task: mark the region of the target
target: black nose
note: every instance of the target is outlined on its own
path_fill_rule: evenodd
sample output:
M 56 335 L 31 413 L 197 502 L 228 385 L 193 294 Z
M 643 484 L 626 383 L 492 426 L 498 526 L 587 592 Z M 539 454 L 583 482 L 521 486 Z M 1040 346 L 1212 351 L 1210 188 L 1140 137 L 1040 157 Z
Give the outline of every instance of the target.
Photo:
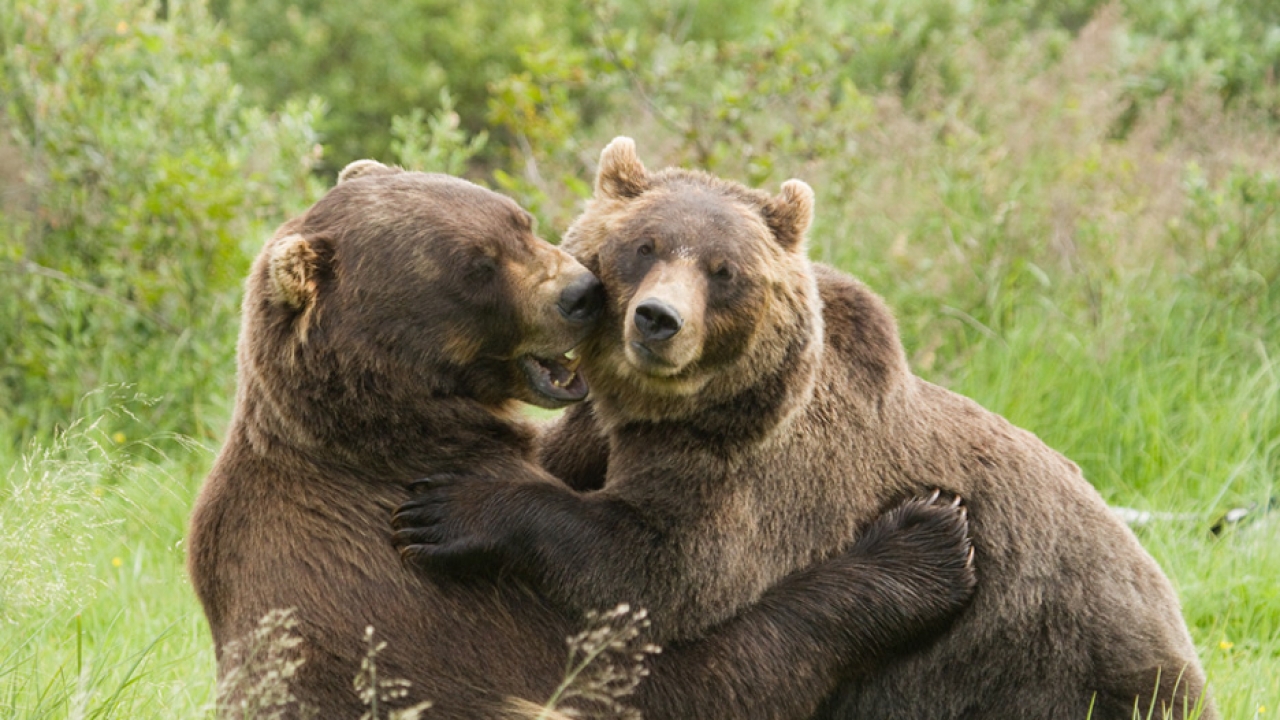
M 587 273 L 573 281 L 563 290 L 557 302 L 558 310 L 566 320 L 577 323 L 587 323 L 597 318 L 604 304 L 604 292 L 602 284 L 593 274 Z
M 654 299 L 647 299 L 635 308 L 635 324 L 645 340 L 656 341 L 665 340 L 675 335 L 683 325 L 683 320 L 676 310 L 660 300 Z

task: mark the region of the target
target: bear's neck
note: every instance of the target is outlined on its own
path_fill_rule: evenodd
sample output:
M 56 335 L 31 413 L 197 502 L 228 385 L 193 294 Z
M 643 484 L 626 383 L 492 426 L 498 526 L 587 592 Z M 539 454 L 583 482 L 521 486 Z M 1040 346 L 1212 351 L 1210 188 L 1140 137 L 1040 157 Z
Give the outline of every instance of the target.
M 311 396 L 303 387 L 275 396 L 243 368 L 235 427 L 262 456 L 271 457 L 286 453 L 310 464 L 342 469 L 345 474 L 367 477 L 371 481 L 401 482 L 440 472 L 468 470 L 472 472 L 526 462 L 533 458 L 535 430 L 517 418 L 515 408 L 490 408 L 466 397 L 421 398 L 412 403 L 381 402 L 379 398 L 331 392 Z

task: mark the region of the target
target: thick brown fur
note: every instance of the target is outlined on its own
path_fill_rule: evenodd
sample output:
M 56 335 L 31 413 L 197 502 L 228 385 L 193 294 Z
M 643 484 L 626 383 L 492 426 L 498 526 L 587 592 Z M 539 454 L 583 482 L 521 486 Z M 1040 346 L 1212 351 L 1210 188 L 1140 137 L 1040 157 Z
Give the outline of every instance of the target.
M 303 662 L 291 684 L 290 718 L 310 707 L 325 718 L 358 718 L 364 710 L 352 684 L 366 654 L 365 627 L 387 645 L 377 656 L 378 677 L 409 680 L 409 693 L 395 705 L 432 701 L 428 717 L 446 720 L 497 717 L 515 700 L 544 703 L 564 677 L 567 637 L 581 629 L 578 620 L 510 578 L 434 576 L 406 568 L 391 541 L 390 512 L 409 497 L 408 481 L 427 474 L 461 470 L 524 478 L 533 485 L 563 488 L 534 463 L 534 430 L 516 419 L 514 400 L 557 406 L 521 368 L 527 357 L 554 357 L 577 344 L 590 323 L 563 307 L 566 292 L 599 284 L 577 261 L 534 236 L 531 216 L 508 199 L 456 178 L 403 171 L 363 160 L 344 171 L 338 185 L 305 213 L 281 226 L 254 263 L 247 283 L 240 341 L 237 403 L 227 439 L 196 501 L 188 539 L 190 576 L 209 621 L 224 679 L 236 669 L 227 644 L 245 639 L 269 610 L 292 609 Z M 647 718 L 804 718 L 850 667 L 867 666 L 889 650 L 953 615 L 972 590 L 963 513 L 941 504 L 915 501 L 884 517 L 851 551 L 785 580 L 701 642 L 673 645 L 652 661 L 652 673 L 632 700 Z M 878 620 L 863 633 L 853 621 L 865 613 Z
M 469 480 L 435 484 L 403 514 L 404 537 L 415 522 L 434 530 L 418 550 L 425 558 L 449 557 L 455 537 L 494 548 L 562 601 L 580 608 L 623 600 L 650 608 L 658 638 L 691 638 L 754 600 L 780 577 L 840 550 L 855 531 L 898 500 L 937 485 L 964 498 L 974 524 L 979 587 L 973 604 L 944 636 L 910 656 L 894 659 L 869 678 L 851 683 L 825 709 L 839 718 L 1022 718 L 1128 720 L 1136 707 L 1143 717 L 1184 717 L 1183 710 L 1203 701 L 1204 680 L 1171 583 L 1072 463 L 1036 438 L 969 400 L 914 376 L 908 368 L 892 314 L 879 297 L 851 277 L 806 260 L 803 238 L 812 214 L 812 192 L 791 180 L 777 197 L 691 170 L 645 171 L 630 140 L 620 137 L 603 152 L 595 194 L 563 245 L 602 279 L 610 299 L 605 316 L 582 350 L 583 367 L 594 389 L 590 402 L 570 409 L 544 445 L 545 466 L 580 488 L 593 485 L 589 474 L 605 470 L 603 489 L 586 495 L 506 499 L 486 486 L 481 503 Z

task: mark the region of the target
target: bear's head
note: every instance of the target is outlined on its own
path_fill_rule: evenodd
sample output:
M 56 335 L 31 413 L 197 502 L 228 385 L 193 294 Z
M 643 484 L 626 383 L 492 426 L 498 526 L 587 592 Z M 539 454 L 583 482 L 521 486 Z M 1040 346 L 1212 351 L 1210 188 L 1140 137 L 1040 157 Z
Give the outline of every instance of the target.
M 806 256 L 806 233 L 813 216 L 813 192 L 802 180 L 787 180 L 775 196 L 700 172 L 678 169 L 647 172 L 629 138 L 616 138 L 602 152 L 593 198 L 567 233 L 563 246 L 600 277 L 608 297 L 605 315 L 582 349 L 583 366 L 605 418 L 652 420 L 688 419 L 731 401 L 742 407 L 745 393 L 755 393 L 746 406 L 767 405 L 772 409 L 807 383 L 795 374 L 808 372 L 821 346 L 821 314 L 812 272 Z
M 355 162 L 342 171 L 337 185 L 302 215 L 282 226 L 257 258 L 247 286 L 240 354 L 242 408 L 264 415 L 259 425 L 275 428 L 288 441 L 314 447 L 389 445 L 398 433 L 460 423 L 465 406 L 479 406 L 496 415 L 508 415 L 513 399 L 552 408 L 585 398 L 588 388 L 565 353 L 580 343 L 604 305 L 598 280 L 570 255 L 535 236 L 533 217 L 509 199 L 459 178 L 401 170 L 367 160 Z

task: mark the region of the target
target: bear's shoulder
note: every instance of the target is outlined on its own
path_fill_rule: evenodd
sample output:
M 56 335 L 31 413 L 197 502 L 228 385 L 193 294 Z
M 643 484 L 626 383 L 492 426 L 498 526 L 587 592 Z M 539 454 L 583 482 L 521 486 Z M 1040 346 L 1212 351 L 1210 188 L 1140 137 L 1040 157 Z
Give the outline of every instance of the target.
M 813 262 L 813 272 L 821 299 L 825 344 L 829 353 L 871 375 L 868 379 L 879 385 L 903 379 L 910 375 L 894 315 L 885 301 L 861 281 L 828 265 Z

